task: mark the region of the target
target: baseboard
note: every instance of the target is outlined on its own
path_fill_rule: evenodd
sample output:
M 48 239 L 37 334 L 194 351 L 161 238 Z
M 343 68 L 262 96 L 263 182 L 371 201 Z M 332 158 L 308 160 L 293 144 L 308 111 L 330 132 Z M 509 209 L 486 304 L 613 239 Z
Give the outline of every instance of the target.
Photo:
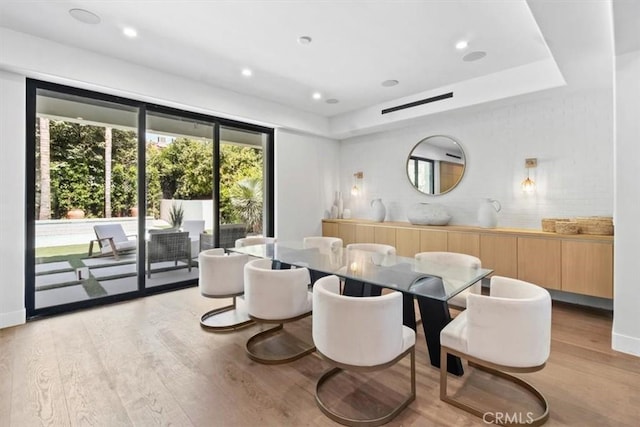
M 629 354 L 640 357 L 640 338 L 632 337 L 612 332 L 612 348 L 617 351 Z
M 26 323 L 26 309 L 23 309 L 11 312 L 4 313 L 0 313 L 0 329 L 18 325 Z

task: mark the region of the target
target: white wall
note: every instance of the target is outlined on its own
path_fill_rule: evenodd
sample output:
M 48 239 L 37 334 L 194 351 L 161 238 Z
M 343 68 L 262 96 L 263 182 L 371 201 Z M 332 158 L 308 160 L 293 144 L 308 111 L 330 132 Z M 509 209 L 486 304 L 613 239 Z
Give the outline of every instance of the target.
M 370 211 L 368 203 L 372 198 L 381 197 L 387 208 L 387 220 L 406 221 L 407 207 L 416 202 L 441 203 L 448 207 L 454 224 L 477 225 L 477 210 L 482 199 L 487 197 L 499 200 L 503 208 L 499 215 L 499 226 L 540 229 L 540 219 L 544 217 L 599 215 L 613 215 L 613 94 L 611 89 L 575 92 L 553 89 L 536 98 L 506 105 L 448 112 L 426 117 L 402 129 L 346 139 L 342 143 L 340 156 L 342 192 L 347 195 L 354 171 L 364 171 L 364 192 L 361 198 L 344 202 L 356 218 L 367 218 Z M 465 151 L 467 162 L 465 174 L 458 187 L 448 194 L 437 196 L 424 196 L 409 185 L 406 172 L 406 161 L 411 148 L 424 137 L 437 134 L 449 135 L 458 140 Z M 538 167 L 531 171 L 531 177 L 537 184 L 537 193 L 530 195 L 523 194 L 520 185 L 526 174 L 523 161 L 530 157 L 538 158 Z
M 614 289 L 614 321 L 612 343 L 614 349 L 640 356 L 640 320 L 638 316 L 640 312 L 640 284 L 638 278 L 638 262 L 640 251 L 640 227 L 638 223 L 640 216 L 640 187 L 638 183 L 638 177 L 640 162 L 640 87 L 640 51 L 635 51 L 630 53 L 616 57 L 616 142 L 615 151 L 616 173 L 615 218 L 616 236 L 615 240 Z
M 281 241 L 301 239 L 306 236 L 321 235 L 321 220 L 324 212 L 331 208 L 334 198 L 334 194 L 339 186 L 339 174 L 340 150 L 338 141 L 296 133 L 279 129 L 276 133 L 275 158 L 275 236 Z
M 25 322 L 24 286 L 25 214 L 25 82 L 22 76 L 0 71 L 0 328 L 16 325 Z

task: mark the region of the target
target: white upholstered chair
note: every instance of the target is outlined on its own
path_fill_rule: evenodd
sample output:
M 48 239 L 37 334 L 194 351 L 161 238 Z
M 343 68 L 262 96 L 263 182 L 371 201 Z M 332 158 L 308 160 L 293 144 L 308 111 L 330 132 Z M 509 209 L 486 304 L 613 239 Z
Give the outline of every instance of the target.
M 487 410 L 480 409 L 454 399 L 447 394 L 447 354 L 455 355 L 467 360 L 476 367 L 513 382 L 527 390 L 536 398 L 543 408 L 543 413 L 537 417 L 525 416 L 523 425 L 537 426 L 543 424 L 548 419 L 549 413 L 548 401 L 538 390 L 525 381 L 505 372 L 536 372 L 544 367 L 550 352 L 551 318 L 551 299 L 548 291 L 536 285 L 523 281 L 497 276 L 493 276 L 490 285 L 490 296 L 469 294 L 467 301 L 467 309 L 450 322 L 440 333 L 441 350 L 441 364 L 440 399 L 482 418 L 486 422 L 494 422 L 486 417 Z M 505 408 L 504 413 L 514 412 Z
M 385 255 L 396 255 L 396 248 L 390 245 L 373 243 L 354 243 L 352 244 L 348 244 L 346 247 L 347 250 L 353 249 L 378 253 Z
M 384 265 L 384 258 L 388 256 L 396 256 L 396 248 L 393 246 L 384 244 L 368 243 L 354 243 L 346 245 L 347 258 L 350 259 L 349 251 L 354 250 L 369 252 L 373 252 L 372 259 L 379 258 L 381 259 L 373 261 L 379 265 Z M 349 279 L 345 281 L 343 294 L 350 296 L 377 296 L 382 294 L 382 288 Z
M 283 333 L 283 324 L 301 319 L 312 314 L 312 295 L 308 288 L 310 278 L 308 269 L 304 268 L 273 270 L 271 259 L 256 259 L 246 264 L 244 269 L 245 285 L 245 300 L 249 317 L 259 323 L 276 324 L 275 328 L 265 330 L 253 336 L 247 341 L 246 348 L 249 358 L 260 363 L 271 364 L 288 363 L 312 352 L 316 349 L 312 343 L 303 341 L 290 334 Z
M 112 255 L 117 261 L 121 253 L 135 250 L 137 247 L 137 242 L 136 235 L 126 235 L 122 225 L 118 223 L 112 223 L 110 224 L 104 224 L 94 225 L 94 229 L 97 239 L 91 241 L 89 248 L 88 255 L 92 257 L 94 243 L 98 243 L 102 255 Z
M 235 247 L 238 248 L 248 246 L 263 244 L 270 244 L 276 242 L 276 238 L 266 237 L 246 237 L 244 238 L 240 238 L 235 241 Z
M 474 268 L 481 268 L 481 261 L 479 258 L 466 254 L 451 252 L 435 252 L 422 252 L 415 255 L 416 261 L 437 264 L 446 267 L 457 267 L 455 266 Z M 480 280 L 469 287 L 453 297 L 448 302 L 449 306 L 461 309 L 465 309 L 467 297 L 470 293 L 477 294 L 481 294 L 482 289 Z
M 191 254 L 195 257 L 199 253 L 200 249 L 200 233 L 204 232 L 205 226 L 205 220 L 184 220 L 181 227 L 182 231 L 188 232 L 191 245 Z
M 403 325 L 402 296 L 397 292 L 375 297 L 352 297 L 339 294 L 339 279 L 335 276 L 328 276 L 318 280 L 314 286 L 313 297 L 313 339 L 318 353 L 334 367 L 324 373 L 319 379 L 316 386 L 316 401 L 320 409 L 331 419 L 344 425 L 381 425 L 391 420 L 415 399 L 415 332 L 410 328 Z M 355 419 L 329 408 L 321 396 L 324 385 L 329 386 L 331 378 L 342 371 L 363 372 L 383 369 L 392 366 L 407 355 L 411 358 L 410 392 L 400 404 L 385 414 L 379 414 L 363 419 Z M 368 402 L 363 402 L 361 406 L 366 407 Z M 381 395 L 381 400 L 387 396 Z
M 339 238 L 333 237 L 311 236 L 313 237 L 305 237 L 303 240 L 303 248 L 307 249 L 314 248 L 318 248 L 322 252 L 330 253 L 331 252 L 336 252 L 343 247 L 343 240 Z
M 236 298 L 244 294 L 244 267 L 248 260 L 248 255 L 236 253 L 226 254 L 223 248 L 204 250 L 199 255 L 199 287 L 201 295 L 210 298 L 232 298 L 232 304 L 227 306 L 211 310 L 201 316 L 200 324 L 204 329 L 217 332 L 226 332 L 235 330 L 255 323 L 249 317 L 245 306 Z

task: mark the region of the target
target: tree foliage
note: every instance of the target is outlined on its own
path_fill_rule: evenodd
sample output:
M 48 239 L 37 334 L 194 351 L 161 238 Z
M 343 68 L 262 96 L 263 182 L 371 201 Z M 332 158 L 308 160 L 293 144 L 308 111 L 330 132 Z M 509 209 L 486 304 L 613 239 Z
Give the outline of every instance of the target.
M 50 120 L 50 133 L 51 210 L 53 218 L 63 218 L 70 209 L 76 208 L 83 209 L 87 217 L 104 217 L 105 173 L 105 127 Z M 179 199 L 188 200 L 211 199 L 213 191 L 213 145 L 211 141 L 181 137 L 166 146 L 150 143 L 146 147 L 146 184 L 147 214 L 159 217 L 160 199 Z M 260 229 L 253 217 L 262 216 L 262 189 L 261 184 L 263 165 L 262 149 L 223 143 L 220 148 L 220 211 L 222 223 L 244 222 Z M 125 216 L 129 214 L 129 209 L 137 205 L 137 150 L 138 140 L 136 132 L 113 129 L 112 139 L 111 216 Z M 247 192 L 252 184 L 252 196 Z M 250 201 L 251 212 L 248 205 L 240 206 Z M 260 207 L 256 198 L 259 193 Z

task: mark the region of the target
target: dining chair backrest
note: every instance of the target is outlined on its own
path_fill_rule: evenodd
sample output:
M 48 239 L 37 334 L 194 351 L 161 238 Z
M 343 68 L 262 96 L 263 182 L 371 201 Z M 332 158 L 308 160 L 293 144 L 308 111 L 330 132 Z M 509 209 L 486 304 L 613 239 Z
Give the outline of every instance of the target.
M 396 255 L 396 248 L 390 245 L 373 243 L 354 243 L 352 244 L 348 244 L 346 247 L 347 250 L 360 250 L 365 251 L 374 252 L 386 255 Z
M 263 244 L 268 244 L 276 242 L 276 238 L 266 237 L 244 237 L 246 238 L 237 239 L 235 242 L 235 247 L 239 248 L 249 246 Z
M 340 294 L 338 277 L 333 275 L 318 279 L 314 285 L 313 294 L 313 338 L 317 349 L 325 356 L 337 362 L 357 366 L 374 366 L 386 363 L 394 359 L 411 345 L 415 344 L 415 334 L 406 333 L 408 341 L 413 335 L 413 342 L 405 342 L 405 334 L 403 323 L 402 293 L 392 292 L 384 295 L 372 297 L 353 297 Z
M 313 237 L 305 237 L 303 240 L 303 248 L 308 249 L 315 248 L 319 249 L 321 253 L 324 252 L 336 252 L 343 247 L 343 243 L 342 239 L 333 237 L 311 236 Z
M 247 263 L 244 268 L 245 298 L 248 313 L 252 316 L 261 319 L 289 319 L 310 311 L 311 307 L 310 296 L 308 292 L 308 286 L 310 282 L 309 270 L 305 268 L 285 269 L 272 269 L 272 259 L 257 259 Z
M 245 254 L 233 253 L 225 254 L 224 249 L 220 248 L 206 250 L 201 252 L 198 259 L 199 273 L 199 286 L 201 294 L 208 297 L 227 296 L 242 294 L 244 290 L 244 266 L 248 261 L 248 256 Z

